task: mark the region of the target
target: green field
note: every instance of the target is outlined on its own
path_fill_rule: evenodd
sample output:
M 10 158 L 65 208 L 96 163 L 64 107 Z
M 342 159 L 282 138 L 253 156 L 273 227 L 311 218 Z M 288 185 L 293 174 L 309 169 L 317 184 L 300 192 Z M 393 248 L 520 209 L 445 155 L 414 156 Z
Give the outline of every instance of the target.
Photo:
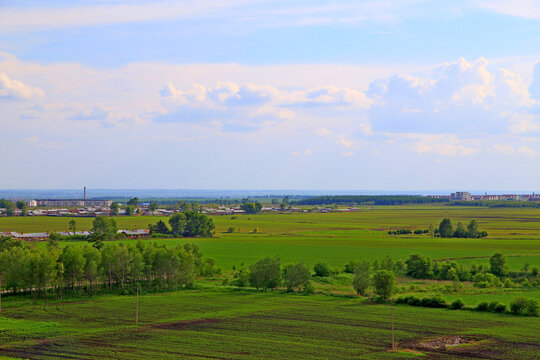
M 224 359 L 391 359 L 413 357 L 423 354 L 430 358 L 446 359 L 461 358 L 534 359 L 540 354 L 540 319 L 451 310 L 421 309 L 405 306 L 395 306 L 395 334 L 401 353 L 387 352 L 391 347 L 391 310 L 389 306 L 367 304 L 357 299 L 322 296 L 302 296 L 279 293 L 260 293 L 245 291 L 220 291 L 204 290 L 140 296 L 140 325 L 134 325 L 135 298 L 128 296 L 119 297 L 105 296 L 92 300 L 34 306 L 30 305 L 10 308 L 0 318 L 2 333 L 1 355 L 19 358 L 47 359 L 60 358 L 96 358 L 137 359 L 162 358 Z M 454 335 L 477 341 L 477 343 L 453 347 L 449 350 L 419 348 L 418 343 L 450 335 Z M 402 351 L 416 348 L 421 354 Z
M 466 265 L 473 263 L 488 264 L 490 256 L 497 252 L 506 254 L 509 268 L 517 272 L 526 264 L 540 266 L 540 209 L 475 208 L 422 206 L 365 207 L 355 213 L 326 213 L 272 214 L 213 217 L 217 231 L 214 238 L 142 240 L 162 242 L 172 246 L 190 241 L 199 245 L 204 257 L 213 257 L 224 270 L 223 276 L 199 280 L 199 290 L 141 295 L 141 324 L 134 325 L 135 297 L 106 295 L 60 302 L 34 302 L 29 298 L 5 297 L 0 318 L 0 357 L 43 359 L 64 358 L 117 358 L 274 359 L 278 358 L 347 359 L 396 359 L 421 356 L 440 359 L 464 358 L 525 359 L 540 358 L 540 318 L 484 313 L 468 310 L 429 309 L 403 305 L 395 307 L 396 338 L 401 352 L 391 352 L 390 306 L 367 303 L 366 298 L 356 297 L 346 275 L 331 283 L 314 283 L 318 295 L 300 296 L 277 291 L 261 293 L 222 285 L 224 280 L 231 279 L 232 265 L 250 264 L 265 256 L 279 255 L 282 263 L 302 261 L 310 266 L 321 260 L 339 268 L 351 260 L 381 260 L 386 256 L 405 260 L 410 254 L 419 253 L 438 260 L 453 259 Z M 508 304 L 517 295 L 540 300 L 540 288 L 501 288 L 479 289 L 466 282 L 460 291 L 451 290 L 450 281 L 421 280 L 399 277 L 397 295 L 408 294 L 423 296 L 442 294 L 448 302 L 460 298 L 471 308 L 481 301 L 498 301 Z M 422 235 L 388 235 L 387 230 L 399 228 L 422 229 L 438 224 L 446 216 L 454 223 L 476 219 L 489 236 L 482 239 L 445 239 Z M 67 230 L 70 218 L 41 217 L 0 218 L 0 228 L 23 232 Z M 450 336 L 458 336 L 476 342 L 452 347 L 447 350 L 429 348 L 419 344 Z M 143 228 L 161 218 L 136 216 L 116 218 L 120 229 Z M 92 218 L 77 218 L 78 230 L 91 228 Z M 231 225 L 242 231 L 226 233 Z M 68 242 L 80 246 L 86 242 Z M 139 240 L 120 240 L 133 243 Z M 261 232 L 251 233 L 257 227 Z
M 283 262 L 302 261 L 310 265 L 323 260 L 333 266 L 341 266 L 351 260 L 382 258 L 388 255 L 394 259 L 406 259 L 410 254 L 418 253 L 437 259 L 457 259 L 465 263 L 487 263 L 489 256 L 499 252 L 509 255 L 508 262 L 511 269 L 519 271 L 525 263 L 540 265 L 540 209 L 476 208 L 438 206 L 390 206 L 386 207 L 364 207 L 361 211 L 352 213 L 319 213 L 240 215 L 234 219 L 230 216 L 215 216 L 216 236 L 212 238 L 191 239 L 201 247 L 205 256 L 214 257 L 225 270 L 241 263 L 249 264 L 265 256 L 279 255 Z M 487 239 L 451 239 L 433 238 L 428 235 L 387 235 L 387 230 L 397 228 L 427 228 L 430 224 L 437 225 L 445 217 L 449 217 L 454 223 L 476 219 L 482 229 L 490 233 Z M 45 217 L 18 217 L 14 218 L 0 218 L 0 228 L 26 232 L 39 231 L 58 231 L 68 229 L 69 218 Z M 156 223 L 161 217 L 117 217 L 118 227 L 126 229 L 144 228 L 150 223 Z M 77 218 L 78 229 L 91 229 L 92 218 Z M 184 243 L 186 239 L 164 239 L 169 244 Z M 224 233 L 231 226 L 242 229 L 239 233 Z M 250 233 L 254 228 L 258 228 L 261 233 Z

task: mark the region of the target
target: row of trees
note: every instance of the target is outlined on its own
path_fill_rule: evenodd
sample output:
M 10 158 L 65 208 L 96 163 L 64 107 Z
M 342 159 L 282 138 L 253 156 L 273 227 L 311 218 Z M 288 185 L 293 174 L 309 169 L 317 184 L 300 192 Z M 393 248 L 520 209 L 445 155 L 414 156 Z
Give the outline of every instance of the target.
M 469 223 L 465 228 L 462 222 L 458 222 L 455 228 L 452 224 L 451 220 L 447 218 L 442 220 L 437 229 L 435 229 L 435 234 L 443 238 L 478 238 L 485 237 L 488 235 L 486 231 L 480 231 L 477 221 L 473 219 Z
M 0 287 L 11 291 L 32 293 L 37 297 L 55 295 L 62 297 L 67 291 L 86 291 L 89 295 L 98 290 L 120 290 L 129 291 L 139 287 L 150 290 L 156 289 L 186 287 L 192 286 L 196 275 L 200 274 L 211 275 L 220 271 L 212 259 L 203 260 L 198 246 L 191 244 L 170 248 L 153 242 L 144 243 L 140 241 L 135 245 L 128 245 L 121 243 L 108 243 L 100 249 L 87 245 L 81 246 L 66 246 L 61 249 L 52 241 L 47 247 L 31 248 L 19 241 L 7 238 L 0 240 L 3 249 L 0 253 Z
M 215 226 L 211 218 L 204 214 L 193 211 L 184 211 L 186 212 L 177 213 L 171 216 L 168 221 L 171 228 L 163 221 L 159 220 L 155 225 L 149 224 L 150 233 L 155 234 L 171 234 L 175 236 L 190 237 L 194 237 L 198 236 L 203 237 L 208 237 L 212 236 Z
M 16 201 L 18 202 L 14 203 L 11 201 L 3 199 L 0 199 L 0 208 L 6 209 L 5 210 L 6 216 L 14 216 L 15 214 L 15 210 L 17 209 L 21 210 L 21 216 L 25 216 L 27 215 L 27 211 L 28 209 L 26 203 L 22 201 Z

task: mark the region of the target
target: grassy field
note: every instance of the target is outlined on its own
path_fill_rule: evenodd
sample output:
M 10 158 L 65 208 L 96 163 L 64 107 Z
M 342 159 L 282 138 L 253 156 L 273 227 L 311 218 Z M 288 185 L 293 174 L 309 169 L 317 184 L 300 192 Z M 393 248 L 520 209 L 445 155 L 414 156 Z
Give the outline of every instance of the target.
M 0 317 L 1 337 L 0 356 L 39 359 L 72 358 L 81 359 L 113 358 L 118 359 L 179 358 L 208 359 L 394 359 L 426 355 L 430 358 L 445 359 L 470 358 L 515 359 L 535 359 L 540 355 L 540 319 L 462 311 L 417 308 L 406 306 L 395 306 L 395 335 L 400 349 L 398 353 L 388 351 L 391 347 L 391 310 L 389 306 L 368 304 L 358 299 L 323 296 L 303 296 L 280 293 L 224 290 L 206 290 L 145 295 L 140 298 L 140 325 L 134 324 L 135 296 L 103 296 L 92 300 L 11 307 L 4 311 Z M 471 344 L 456 346 L 446 350 L 425 348 L 420 343 L 449 336 L 456 336 L 477 341 Z
M 366 207 L 355 213 L 314 213 L 246 215 L 213 217 L 217 232 L 215 237 L 191 240 L 200 246 L 205 256 L 214 257 L 225 270 L 241 263 L 249 264 L 265 256 L 279 255 L 283 262 L 302 261 L 310 265 L 322 260 L 334 266 L 342 266 L 350 260 L 383 258 L 388 255 L 394 259 L 406 259 L 410 254 L 418 253 L 437 259 L 454 259 L 469 264 L 473 262 L 487 263 L 489 257 L 497 252 L 507 254 L 509 267 L 514 270 L 520 270 L 525 263 L 540 265 L 540 209 L 474 208 L 439 206 L 391 206 L 387 207 Z M 433 238 L 428 235 L 388 235 L 387 230 L 397 228 L 427 228 L 430 224 L 437 225 L 445 217 L 449 217 L 455 225 L 458 221 L 468 222 L 471 218 L 478 220 L 481 229 L 489 232 L 488 239 L 451 239 Z M 70 218 L 42 217 L 18 217 L 14 218 L 0 218 L 0 228 L 26 232 L 67 230 Z M 156 223 L 160 218 L 135 216 L 116 218 L 120 229 L 145 228 L 150 223 Z M 92 218 L 79 218 L 77 222 L 78 229 L 91 229 Z M 187 239 L 163 239 L 168 244 L 184 243 Z M 232 226 L 242 231 L 229 234 L 225 231 Z M 261 233 L 250 233 L 257 227 Z
M 324 359 L 392 359 L 422 356 L 440 359 L 466 358 L 521 359 L 540 358 L 540 319 L 501 314 L 395 306 L 396 336 L 401 351 L 391 353 L 390 306 L 365 303 L 365 298 L 356 298 L 347 274 L 330 284 L 314 283 L 318 295 L 302 296 L 276 292 L 237 291 L 221 284 L 228 277 L 233 265 L 250 264 L 265 256 L 279 255 L 283 263 L 302 261 L 310 266 L 321 260 L 339 268 L 349 261 L 382 259 L 388 255 L 397 261 L 417 252 L 438 260 L 451 259 L 469 265 L 473 262 L 487 264 L 491 255 L 497 252 L 506 253 L 510 270 L 520 270 L 525 263 L 540 266 L 540 209 L 503 209 L 432 206 L 366 207 L 355 213 L 330 213 L 270 214 L 213 217 L 217 234 L 212 238 L 154 240 L 171 245 L 192 241 L 199 245 L 205 257 L 214 257 L 225 271 L 221 277 L 199 280 L 202 290 L 142 295 L 141 300 L 141 324 L 134 325 L 135 297 L 103 295 L 93 298 L 44 304 L 6 296 L 0 319 L 0 357 L 43 359 L 64 358 L 118 358 L 270 359 L 301 358 Z M 504 288 L 478 289 L 466 282 L 458 292 L 451 290 L 451 282 L 398 278 L 399 294 L 423 295 L 442 294 L 448 302 L 461 297 L 470 308 L 481 301 L 498 301 L 508 304 L 517 295 L 540 299 L 540 288 Z M 483 239 L 444 239 L 423 235 L 388 235 L 387 230 L 399 228 L 423 229 L 432 224 L 436 226 L 446 216 L 454 222 L 476 219 L 489 236 Z M 0 218 L 0 228 L 23 232 L 67 230 L 70 218 L 42 217 Z M 446 350 L 430 348 L 420 344 L 456 335 L 476 342 L 456 346 Z M 116 218 L 120 229 L 143 228 L 161 218 L 136 216 Z M 92 218 L 77 218 L 78 230 L 91 229 Z M 227 233 L 228 227 L 234 227 L 241 232 Z M 68 242 L 80 246 L 86 242 Z M 138 240 L 121 240 L 132 244 Z M 257 227 L 261 232 L 251 233 Z

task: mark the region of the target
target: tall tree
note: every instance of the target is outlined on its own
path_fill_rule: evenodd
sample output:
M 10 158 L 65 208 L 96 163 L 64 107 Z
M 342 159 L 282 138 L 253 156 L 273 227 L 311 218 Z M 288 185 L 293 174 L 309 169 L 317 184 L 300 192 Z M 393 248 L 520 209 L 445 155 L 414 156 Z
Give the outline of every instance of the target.
M 374 289 L 375 293 L 382 299 L 387 299 L 393 294 L 395 286 L 395 276 L 392 272 L 385 270 L 380 270 L 375 273 L 373 277 Z
M 468 237 L 471 238 L 476 238 L 480 237 L 478 228 L 478 224 L 476 220 L 472 219 L 467 226 L 468 233 Z
M 117 202 L 113 202 L 110 207 L 111 215 L 116 216 L 119 214 L 119 204 Z
M 129 205 L 137 207 L 139 205 L 139 201 L 138 197 L 134 197 L 130 199 L 129 199 L 127 203 L 127 205 Z
M 452 224 L 450 219 L 446 218 L 444 218 L 441 222 L 439 226 L 439 231 L 440 237 L 447 238 L 448 238 L 452 237 L 454 233 Z
M 311 278 L 311 274 L 309 268 L 302 263 L 298 263 L 296 264 L 291 264 L 285 267 L 283 276 L 285 285 L 287 286 L 288 290 L 293 291 L 296 289 L 300 290 L 308 284 Z
M 353 283 L 352 284 L 358 295 L 364 295 L 369 287 L 370 283 L 369 262 L 365 261 L 363 263 L 355 268 L 355 275 L 353 279 Z
M 264 290 L 269 289 L 273 289 L 280 285 L 281 279 L 280 262 L 278 258 L 273 258 L 267 257 L 258 261 L 250 266 L 249 283 L 255 288 Z
M 493 255 L 490 259 L 490 272 L 495 275 L 498 276 L 503 276 L 507 274 L 508 273 L 508 269 L 506 263 L 506 259 L 504 255 L 500 253 L 498 253 Z
M 92 234 L 90 236 L 88 241 L 92 243 L 95 248 L 101 248 L 103 241 L 112 240 L 118 237 L 117 230 L 117 225 L 115 219 L 104 216 L 97 216 L 93 222 Z
M 27 214 L 27 206 L 25 202 L 23 201 L 19 201 L 16 203 L 16 207 L 20 210 L 21 210 L 21 216 L 26 216 Z
M 71 219 L 69 222 L 69 227 L 70 231 L 74 234 L 76 231 L 76 223 L 75 219 Z

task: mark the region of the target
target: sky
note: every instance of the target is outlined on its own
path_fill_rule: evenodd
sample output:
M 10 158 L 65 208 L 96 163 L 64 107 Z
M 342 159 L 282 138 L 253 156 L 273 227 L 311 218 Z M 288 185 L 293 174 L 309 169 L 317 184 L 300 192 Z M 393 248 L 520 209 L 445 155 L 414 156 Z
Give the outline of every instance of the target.
M 412 191 L 463 190 L 540 192 L 540 2 L 535 0 L 504 1 L 500 0 L 438 1 L 421 0 L 341 1 L 218 0 L 196 1 L 96 0 L 76 1 L 0 0 L 0 140 L 2 144 L 0 189 L 120 188 L 125 189 L 300 189 Z

